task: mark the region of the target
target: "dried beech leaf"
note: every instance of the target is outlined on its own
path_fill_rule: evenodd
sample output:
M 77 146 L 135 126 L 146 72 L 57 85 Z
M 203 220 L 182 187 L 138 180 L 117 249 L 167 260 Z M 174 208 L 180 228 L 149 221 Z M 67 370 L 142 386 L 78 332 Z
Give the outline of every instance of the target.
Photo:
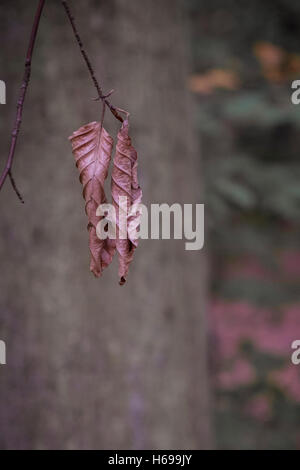
M 83 186 L 83 196 L 86 202 L 85 206 L 85 210 L 88 217 L 89 245 L 91 255 L 90 264 L 90 269 L 96 277 L 100 276 L 104 267 L 108 266 L 112 260 L 113 255 L 115 251 L 115 242 L 108 239 L 102 240 L 97 237 L 96 230 L 96 225 L 102 219 L 96 215 L 96 210 L 99 205 L 107 202 L 104 190 L 104 182 L 107 177 L 109 165 L 111 157 L 113 143 L 113 139 L 101 125 L 99 122 L 92 122 L 76 130 L 69 139 L 72 145 L 72 149 L 80 175 L 80 181 Z
M 138 227 L 140 223 L 140 216 L 135 210 L 136 205 L 141 202 L 142 192 L 139 186 L 137 176 L 137 152 L 131 144 L 131 140 L 128 134 L 129 130 L 129 124 L 127 118 L 123 123 L 118 135 L 116 151 L 114 158 L 112 176 L 112 182 L 111 187 L 113 203 L 116 210 L 116 246 L 119 256 L 119 276 L 121 285 L 126 282 L 126 278 L 130 264 L 133 258 L 134 251 L 138 244 L 138 240 L 133 238 L 128 230 L 128 225 Z M 121 226 L 122 222 L 119 218 L 119 213 L 122 219 L 126 218 L 126 239 L 121 239 L 123 230 Z M 120 205 L 120 197 L 127 197 L 127 209 Z
M 132 170 L 131 193 L 132 200 L 130 209 L 128 217 L 128 226 L 136 231 L 140 225 L 141 217 L 139 210 L 139 205 L 142 201 L 142 191 L 140 187 L 138 182 L 137 167 L 138 166 L 137 159 L 137 154 L 134 148 L 132 146 L 133 152 L 133 157 L 134 157 Z M 128 236 L 130 240 L 136 248 L 138 244 L 138 239 L 131 236 L 131 230 L 128 231 Z

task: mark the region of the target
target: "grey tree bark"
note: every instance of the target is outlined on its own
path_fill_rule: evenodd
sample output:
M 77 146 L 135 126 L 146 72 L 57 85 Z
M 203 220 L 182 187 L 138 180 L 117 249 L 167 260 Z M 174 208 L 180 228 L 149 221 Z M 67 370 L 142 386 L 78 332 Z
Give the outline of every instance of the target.
M 100 104 L 90 100 L 96 95 L 60 2 L 46 2 L 34 55 L 32 73 L 13 173 L 25 199 L 24 207 L 19 203 L 8 182 L 0 195 L 1 223 L 0 336 L 7 344 L 7 366 L 0 366 L 0 447 L 19 449 L 85 449 L 210 448 L 211 442 L 206 354 L 206 327 L 204 318 L 206 290 L 204 257 L 202 252 L 185 251 L 183 240 L 147 240 L 140 242 L 126 285 L 119 287 L 116 260 L 100 280 L 94 279 L 89 270 L 88 240 L 81 188 L 67 137 L 81 125 L 100 118 Z M 131 112 L 131 130 L 140 158 L 140 178 L 144 193 L 144 203 L 201 202 L 201 169 L 197 137 L 193 129 L 192 103 L 185 86 L 188 69 L 188 49 L 185 19 L 180 2 L 172 0 L 157 2 L 153 0 L 112 0 L 108 2 L 87 0 L 71 3 L 84 42 L 105 90 L 116 89 L 112 102 Z M 7 84 L 7 104 L 1 107 L 1 160 L 4 165 L 17 94 L 23 71 L 23 60 L 36 2 L 4 0 L 0 13 L 1 41 L 0 76 Z M 115 134 L 119 124 L 107 111 L 105 127 Z

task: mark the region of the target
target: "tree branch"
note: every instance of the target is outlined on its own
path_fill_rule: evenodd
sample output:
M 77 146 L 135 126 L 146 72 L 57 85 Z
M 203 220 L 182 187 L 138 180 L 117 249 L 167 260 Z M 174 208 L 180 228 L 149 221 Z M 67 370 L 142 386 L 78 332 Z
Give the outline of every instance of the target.
M 74 18 L 71 13 L 67 0 L 61 0 L 72 27 L 74 34 L 80 49 L 82 55 L 85 61 L 98 94 L 98 99 L 101 99 L 103 103 L 107 106 L 115 117 L 121 122 L 123 122 L 123 119 L 118 112 L 116 107 L 115 107 L 109 102 L 107 98 L 110 94 L 104 96 L 102 89 L 97 80 L 92 66 L 89 58 L 83 46 L 83 44 L 75 24 Z
M 25 66 L 25 70 L 18 100 L 15 121 L 11 136 L 11 142 L 9 152 L 7 159 L 6 165 L 0 177 L 0 190 L 1 190 L 7 177 L 9 176 L 13 188 L 21 202 L 25 203 L 18 189 L 12 174 L 12 168 L 19 131 L 21 126 L 24 102 L 30 78 L 32 57 L 38 30 L 40 20 L 45 1 L 46 0 L 39 0 L 33 24 L 29 43 L 26 56 Z M 83 44 L 78 32 L 67 1 L 61 0 L 72 27 L 76 39 L 80 48 L 81 53 L 85 61 L 98 94 L 98 99 L 102 99 L 103 107 L 101 121 L 103 123 L 105 106 L 107 106 L 115 117 L 122 123 L 123 119 L 119 113 L 118 114 L 119 109 L 115 107 L 109 102 L 108 98 L 114 90 L 104 95 L 102 89 L 97 80 L 92 66 L 88 56 L 83 46 Z
M 25 70 L 18 101 L 15 121 L 11 137 L 11 141 L 9 153 L 5 167 L 0 178 L 0 191 L 8 175 L 12 185 L 19 199 L 24 203 L 21 195 L 17 188 L 11 172 L 17 141 L 22 119 L 23 107 L 27 89 L 30 78 L 32 57 L 39 24 L 41 15 L 46 0 L 39 0 L 39 3 L 36 12 L 32 29 L 25 62 Z

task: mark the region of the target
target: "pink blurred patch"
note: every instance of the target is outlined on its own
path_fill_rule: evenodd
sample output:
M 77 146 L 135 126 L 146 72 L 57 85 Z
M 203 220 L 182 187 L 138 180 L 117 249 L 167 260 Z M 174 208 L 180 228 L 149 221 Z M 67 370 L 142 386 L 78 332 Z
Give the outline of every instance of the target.
M 300 339 L 300 304 L 290 305 L 282 308 L 282 313 L 280 321 L 274 321 L 271 310 L 263 309 L 253 306 L 245 302 L 234 302 L 216 301 L 211 304 L 211 315 L 212 327 L 216 336 L 219 353 L 223 359 L 228 359 L 234 356 L 238 351 L 238 347 L 243 340 L 249 340 L 259 349 L 263 351 L 282 356 L 288 359 L 291 353 L 291 344 L 294 339 Z
M 272 380 L 283 389 L 284 392 L 296 401 L 300 402 L 300 371 L 299 366 L 295 365 L 291 363 L 285 369 L 278 371 L 274 372 L 271 377 Z
M 230 301 L 222 299 L 214 299 L 210 306 L 209 318 L 214 341 L 213 348 L 218 367 L 217 380 L 222 387 L 231 388 L 251 381 L 254 374 L 252 367 L 243 359 L 240 347 L 243 342 L 248 341 L 259 351 L 280 357 L 285 360 L 287 367 L 272 374 L 272 379 L 288 393 L 295 401 L 300 401 L 300 368 L 291 363 L 291 356 L 292 352 L 291 345 L 295 339 L 300 339 L 300 303 L 278 305 L 276 309 L 270 308 L 262 308 L 243 300 L 239 301 Z M 300 252 L 293 250 L 287 250 L 277 255 L 281 269 L 280 272 L 273 272 L 263 266 L 258 258 L 240 257 L 238 261 L 228 263 L 223 275 L 224 279 L 254 278 L 260 280 L 272 279 L 275 284 L 285 282 L 285 276 L 289 282 L 300 276 Z M 260 402 L 252 404 L 254 414 L 260 410 L 263 417 L 263 400 L 260 396 Z M 234 364 L 231 370 L 226 370 L 229 362 Z
M 245 412 L 255 419 L 262 421 L 266 421 L 270 419 L 271 415 L 271 408 L 270 403 L 267 397 L 266 396 L 261 394 L 262 395 L 257 395 L 252 398 L 247 404 L 245 408 Z
M 287 251 L 281 254 L 281 265 L 284 272 L 290 276 L 300 277 L 300 252 L 294 251 Z
M 250 365 L 248 361 L 241 359 L 237 359 L 230 370 L 223 370 L 218 376 L 218 384 L 223 388 L 227 389 L 234 388 L 240 386 L 249 384 L 255 380 L 255 372 L 254 368 Z

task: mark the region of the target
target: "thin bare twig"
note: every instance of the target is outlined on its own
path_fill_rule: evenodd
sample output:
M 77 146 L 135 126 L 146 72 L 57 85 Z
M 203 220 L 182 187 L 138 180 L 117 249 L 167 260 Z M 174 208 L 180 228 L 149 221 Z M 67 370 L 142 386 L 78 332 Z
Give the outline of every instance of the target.
M 98 98 L 96 99 L 101 99 L 103 103 L 107 106 L 115 117 L 121 122 L 123 122 L 123 119 L 118 112 L 116 107 L 113 106 L 107 99 L 108 95 L 103 94 L 102 88 L 97 80 L 92 66 L 89 58 L 83 46 L 83 44 L 75 24 L 74 18 L 71 13 L 67 0 L 61 0 L 72 27 L 74 34 L 80 49 L 82 55 L 85 61 L 98 94 Z
M 11 141 L 9 153 L 7 160 L 6 165 L 0 178 L 0 191 L 7 177 L 9 175 L 12 186 L 21 202 L 25 203 L 17 187 L 11 172 L 17 141 L 22 119 L 23 107 L 27 89 L 30 78 L 32 57 L 39 24 L 41 15 L 46 0 L 39 0 L 39 3 L 36 12 L 32 29 L 25 62 L 25 70 L 18 101 L 15 121 L 11 137 Z
M 24 204 L 25 201 L 24 200 L 16 185 L 15 181 L 12 175 L 12 173 L 10 170 L 8 174 L 12 185 L 12 186 L 18 197 L 20 201 Z

